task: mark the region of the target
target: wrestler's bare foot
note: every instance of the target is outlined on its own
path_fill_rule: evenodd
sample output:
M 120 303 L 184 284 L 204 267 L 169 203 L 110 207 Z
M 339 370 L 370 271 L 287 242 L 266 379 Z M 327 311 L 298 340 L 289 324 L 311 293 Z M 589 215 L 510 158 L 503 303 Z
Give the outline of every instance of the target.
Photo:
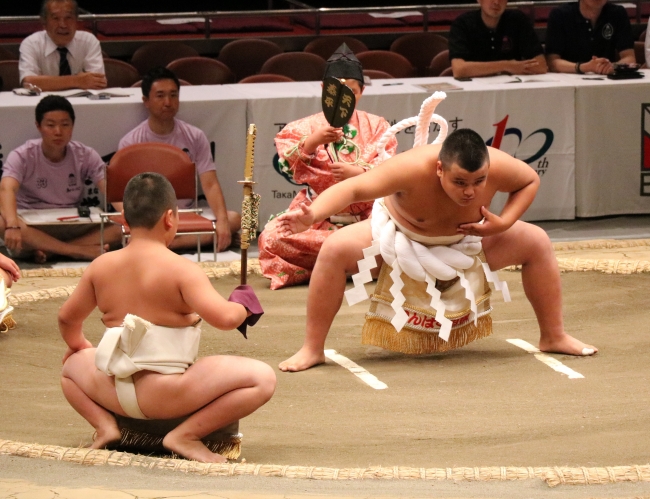
M 540 338 L 539 348 L 542 352 L 555 353 L 559 353 L 578 356 L 589 356 L 595 354 L 598 350 L 596 347 L 586 344 L 579 340 L 565 333 L 561 338 L 556 339 Z
M 286 372 L 296 372 L 308 369 L 317 365 L 325 363 L 325 358 L 324 351 L 321 349 L 314 351 L 307 347 L 303 346 L 298 352 L 288 359 L 279 364 L 279 370 Z
M 192 439 L 182 438 L 174 434 L 174 432 L 169 432 L 163 440 L 163 446 L 167 449 L 187 459 L 201 462 L 212 463 L 226 463 L 228 459 L 219 454 L 211 452 L 203 443 L 200 439 Z
M 121 439 L 121 433 L 119 429 L 116 424 L 98 428 L 96 431 L 96 435 L 93 442 L 89 447 L 93 449 L 105 449 L 108 445 Z

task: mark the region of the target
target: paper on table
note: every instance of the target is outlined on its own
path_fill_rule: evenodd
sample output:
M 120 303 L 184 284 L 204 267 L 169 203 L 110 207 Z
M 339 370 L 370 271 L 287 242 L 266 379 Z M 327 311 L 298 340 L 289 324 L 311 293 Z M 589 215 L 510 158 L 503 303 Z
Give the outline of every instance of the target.
M 128 97 L 135 94 L 131 93 L 116 93 L 103 91 L 101 92 L 94 92 L 87 90 L 71 89 L 73 90 L 50 92 L 46 93 L 51 94 L 62 96 L 67 98 L 82 97 L 89 97 L 94 96 L 106 98 L 115 97 Z
M 528 76 L 506 75 L 495 76 L 482 78 L 478 79 L 484 83 L 491 84 L 518 83 L 528 83 L 541 82 L 545 83 L 550 82 L 559 82 L 559 80 L 550 75 L 536 75 Z
M 77 218 L 60 221 L 58 218 L 67 217 L 73 217 L 78 216 L 77 208 L 40 209 L 18 209 L 17 212 L 20 218 L 24 220 L 27 225 L 55 225 L 69 223 L 79 224 L 100 223 L 100 216 L 101 210 L 96 207 L 90 207 L 91 213 L 90 218 Z
M 463 90 L 463 88 L 448 82 L 438 82 L 440 83 L 424 84 L 420 84 L 416 85 L 431 93 L 438 91 L 444 91 Z
M 17 88 L 12 90 L 15 95 L 28 96 L 38 96 L 40 95 L 40 91 L 35 90 L 26 88 Z

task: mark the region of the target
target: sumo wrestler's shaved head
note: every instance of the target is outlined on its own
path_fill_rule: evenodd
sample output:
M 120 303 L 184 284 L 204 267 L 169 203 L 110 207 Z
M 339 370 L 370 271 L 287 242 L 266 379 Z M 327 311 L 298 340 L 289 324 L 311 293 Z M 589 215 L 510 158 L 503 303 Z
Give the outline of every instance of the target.
M 150 229 L 156 225 L 165 212 L 170 209 L 175 211 L 177 207 L 177 200 L 173 187 L 165 177 L 157 173 L 147 172 L 136 175 L 126 185 L 123 201 L 124 216 L 130 228 L 140 227 Z

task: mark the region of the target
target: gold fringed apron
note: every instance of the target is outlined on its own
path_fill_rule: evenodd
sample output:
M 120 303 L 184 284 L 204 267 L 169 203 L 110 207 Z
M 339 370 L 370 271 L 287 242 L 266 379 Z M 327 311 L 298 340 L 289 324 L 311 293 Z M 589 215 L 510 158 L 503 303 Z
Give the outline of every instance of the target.
M 440 325 L 435 319 L 436 311 L 430 305 L 431 298 L 426 291 L 427 284 L 413 280 L 403 274 L 404 287 L 403 291 L 406 301 L 402 306 L 408 317 L 408 321 L 398 333 L 391 323 L 395 313 L 391 306 L 393 299 L 389 289 L 393 284 L 390 274 L 393 268 L 383 263 L 374 293 L 370 296 L 371 304 L 362 331 L 362 344 L 377 346 L 393 351 L 410 354 L 423 354 L 447 351 L 461 347 L 478 339 L 489 336 L 492 332 L 491 307 L 490 302 L 491 290 L 478 262 L 477 264 L 479 275 L 473 285 L 478 310 L 476 325 L 471 318 L 471 311 L 468 302 L 465 298 L 465 291 L 460 285 L 459 278 L 448 281 L 437 281 L 436 287 L 441 293 L 441 299 L 448 305 L 444 316 L 452 321 L 451 333 L 447 342 L 439 337 Z M 469 270 L 464 273 L 468 275 Z
M 488 267 L 482 250 L 480 237 L 459 235 L 434 237 L 419 235 L 405 228 L 394 219 L 382 200 L 378 199 L 374 204 L 371 224 L 373 240 L 371 246 L 363 250 L 364 258 L 358 261 L 359 272 L 352 277 L 354 286 L 345 292 L 348 303 L 352 305 L 368 298 L 364 285 L 372 279 L 371 270 L 377 267 L 376 257 L 381 256 L 384 262 L 362 333 L 362 342 L 405 353 L 427 353 L 450 350 L 491 334 L 490 303 L 491 288 L 488 282 L 502 292 L 505 300 L 510 301 L 507 285 Z

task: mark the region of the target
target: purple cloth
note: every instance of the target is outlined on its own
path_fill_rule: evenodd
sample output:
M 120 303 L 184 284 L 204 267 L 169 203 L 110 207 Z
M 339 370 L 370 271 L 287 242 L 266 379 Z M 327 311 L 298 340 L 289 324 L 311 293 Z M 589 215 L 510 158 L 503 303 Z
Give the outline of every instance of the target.
M 247 334 L 246 332 L 247 326 L 254 326 L 258 321 L 264 312 L 260 303 L 251 286 L 247 285 L 240 285 L 233 291 L 227 301 L 229 301 L 241 304 L 251 313 L 237 329 L 247 338 Z

